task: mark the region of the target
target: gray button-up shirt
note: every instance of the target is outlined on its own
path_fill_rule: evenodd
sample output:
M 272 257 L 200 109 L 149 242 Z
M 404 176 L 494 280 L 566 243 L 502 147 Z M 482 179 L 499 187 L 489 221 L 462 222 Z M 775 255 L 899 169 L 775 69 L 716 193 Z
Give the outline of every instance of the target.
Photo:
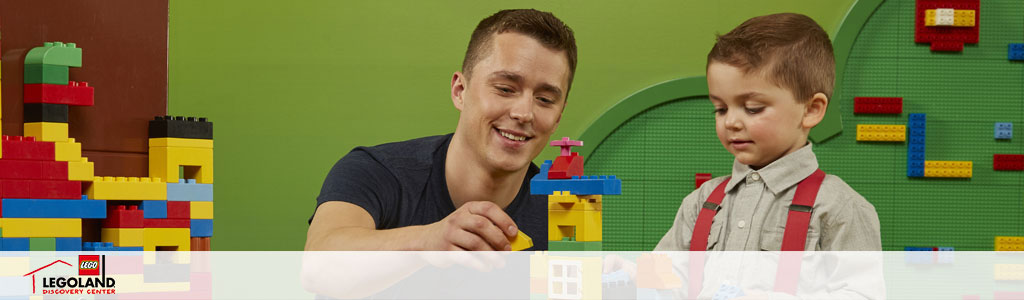
M 802 148 L 781 158 L 757 171 L 734 160 L 731 180 L 727 184 L 721 210 L 714 216 L 706 250 L 732 251 L 739 250 L 780 250 L 788 214 L 788 208 L 793 199 L 798 183 L 818 169 L 818 163 L 809 143 Z M 805 250 L 834 251 L 881 251 L 879 222 L 874 207 L 840 178 L 832 175 L 827 175 L 820 188 L 813 208 L 805 245 Z M 720 177 L 710 180 L 684 198 L 673 225 L 656 247 L 655 251 L 689 250 L 691 236 L 700 209 L 711 193 L 727 177 Z

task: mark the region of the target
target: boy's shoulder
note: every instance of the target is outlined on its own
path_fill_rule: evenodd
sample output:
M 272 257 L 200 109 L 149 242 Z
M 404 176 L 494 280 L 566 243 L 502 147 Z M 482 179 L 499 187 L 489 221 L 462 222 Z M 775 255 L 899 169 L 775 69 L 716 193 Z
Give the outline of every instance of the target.
M 826 177 L 823 181 L 818 193 L 815 207 L 821 205 L 858 208 L 869 208 L 874 211 L 874 206 L 848 184 L 838 176 L 826 173 Z

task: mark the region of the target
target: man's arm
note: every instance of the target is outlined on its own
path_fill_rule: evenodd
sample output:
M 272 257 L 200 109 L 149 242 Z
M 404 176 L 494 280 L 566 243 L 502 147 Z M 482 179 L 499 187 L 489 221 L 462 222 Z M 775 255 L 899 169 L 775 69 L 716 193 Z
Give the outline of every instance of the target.
M 481 250 L 491 250 L 506 251 L 510 249 L 508 237 L 516 236 L 518 230 L 511 218 L 492 202 L 468 202 L 441 221 L 426 225 L 380 230 L 375 229 L 374 220 L 368 212 L 357 205 L 340 201 L 330 201 L 322 204 L 317 210 L 307 234 L 306 250 Z

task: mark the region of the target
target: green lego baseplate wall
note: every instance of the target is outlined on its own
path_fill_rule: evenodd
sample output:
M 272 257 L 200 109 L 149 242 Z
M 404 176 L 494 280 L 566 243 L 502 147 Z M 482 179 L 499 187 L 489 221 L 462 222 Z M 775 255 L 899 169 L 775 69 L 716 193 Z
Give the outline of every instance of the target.
M 814 146 L 822 169 L 842 178 L 875 206 L 880 219 L 883 250 L 901 250 L 905 247 L 953 247 L 958 250 L 992 250 L 994 236 L 1024 236 L 1024 171 L 992 171 L 992 154 L 1024 154 L 1024 137 L 1019 132 L 1014 140 L 994 140 L 994 122 L 1024 123 L 1024 63 L 1007 60 L 1007 44 L 1024 42 L 1024 4 L 1018 0 L 981 0 L 979 44 L 968 44 L 961 53 L 930 52 L 928 44 L 914 44 L 915 0 L 892 0 L 881 3 L 859 31 L 839 78 L 831 109 L 841 112 L 843 133 Z M 733 158 L 715 138 L 712 106 L 706 97 L 679 98 L 644 110 L 621 124 L 588 155 L 587 174 L 614 174 L 623 180 L 622 196 L 607 197 L 604 203 L 603 250 L 651 250 L 670 227 L 682 199 L 694 189 L 694 173 L 711 173 L 716 177 L 728 174 Z M 907 178 L 906 173 L 907 143 L 855 142 L 856 124 L 907 124 L 909 113 L 927 113 L 926 160 L 973 161 L 973 179 Z M 902 115 L 853 115 L 853 98 L 858 96 L 875 97 L 904 97 Z

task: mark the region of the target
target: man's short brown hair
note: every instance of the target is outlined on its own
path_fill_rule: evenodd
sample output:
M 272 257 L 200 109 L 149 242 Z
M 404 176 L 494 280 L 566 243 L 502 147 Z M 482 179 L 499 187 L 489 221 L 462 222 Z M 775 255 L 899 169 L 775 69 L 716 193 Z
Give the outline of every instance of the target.
M 532 9 L 515 9 L 513 10 L 502 10 L 482 20 L 473 32 L 462 65 L 462 71 L 467 77 L 471 76 L 471 71 L 475 64 L 485 57 L 490 54 L 492 37 L 496 34 L 511 32 L 523 34 L 535 39 L 547 48 L 566 52 L 569 68 L 569 86 L 571 87 L 577 63 L 577 50 L 573 30 L 552 14 Z
M 746 73 L 757 72 L 778 86 L 789 89 L 800 103 L 810 100 L 815 93 L 822 93 L 831 99 L 835 78 L 835 63 L 832 45 L 826 32 L 813 20 L 805 15 L 792 13 L 782 13 L 756 17 L 746 21 L 725 35 L 717 35 L 717 42 L 708 55 L 706 63 L 718 62 L 739 68 Z

